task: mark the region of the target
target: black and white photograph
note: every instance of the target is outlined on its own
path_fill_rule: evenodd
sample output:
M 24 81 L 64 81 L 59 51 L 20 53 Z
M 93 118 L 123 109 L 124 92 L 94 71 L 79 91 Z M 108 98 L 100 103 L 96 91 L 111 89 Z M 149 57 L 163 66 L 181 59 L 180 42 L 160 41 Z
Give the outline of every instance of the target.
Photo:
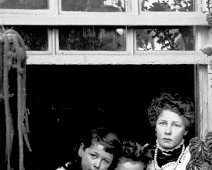
M 212 170 L 212 0 L 0 0 L 0 170 L 6 170 Z

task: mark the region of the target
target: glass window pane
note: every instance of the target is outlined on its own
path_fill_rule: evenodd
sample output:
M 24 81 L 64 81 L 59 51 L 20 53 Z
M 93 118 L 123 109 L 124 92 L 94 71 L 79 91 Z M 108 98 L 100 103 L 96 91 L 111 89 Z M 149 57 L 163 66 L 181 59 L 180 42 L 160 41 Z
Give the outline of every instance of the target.
M 126 10 L 126 0 L 62 0 L 62 10 L 65 11 L 78 11 L 95 12 L 125 12 Z
M 185 11 L 183 12 L 190 11 L 194 11 L 195 1 L 196 0 L 141 0 L 141 11 Z
M 48 6 L 48 0 L 0 0 L 0 8 L 3 9 L 48 9 L 49 7 L 48 8 L 49 4 Z
M 193 27 L 148 27 L 150 28 L 138 29 L 136 31 L 136 44 L 137 44 L 136 48 L 138 51 L 149 50 L 180 50 L 185 51 L 190 50 L 194 50 L 195 44 L 194 32 Z
M 27 51 L 47 51 L 48 49 L 48 32 L 47 27 L 35 26 L 14 26 L 12 27 L 5 27 L 6 29 L 11 28 L 18 32 L 23 39 L 26 46 Z
M 69 50 L 90 51 L 125 51 L 126 49 L 126 30 L 125 28 L 117 27 L 96 27 L 92 26 L 84 27 L 80 26 L 78 27 L 63 27 L 59 29 L 59 49 L 62 50 Z

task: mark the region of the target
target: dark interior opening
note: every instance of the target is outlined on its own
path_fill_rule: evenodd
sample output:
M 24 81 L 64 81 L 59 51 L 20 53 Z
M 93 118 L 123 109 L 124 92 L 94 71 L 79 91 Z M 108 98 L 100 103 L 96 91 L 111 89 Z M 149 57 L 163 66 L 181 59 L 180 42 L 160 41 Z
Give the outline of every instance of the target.
M 26 169 L 37 170 L 52 170 L 66 161 L 72 148 L 79 137 L 85 130 L 100 126 L 106 126 L 112 128 L 122 136 L 128 136 L 140 141 L 143 143 L 154 140 L 154 131 L 151 129 L 145 116 L 145 111 L 154 97 L 159 96 L 161 92 L 176 92 L 190 97 L 194 99 L 194 65 L 99 65 L 27 65 L 27 106 L 30 111 L 29 121 L 31 130 L 29 135 L 33 153 L 26 152 L 25 156 L 26 160 Z M 194 135 L 195 128 L 190 134 Z

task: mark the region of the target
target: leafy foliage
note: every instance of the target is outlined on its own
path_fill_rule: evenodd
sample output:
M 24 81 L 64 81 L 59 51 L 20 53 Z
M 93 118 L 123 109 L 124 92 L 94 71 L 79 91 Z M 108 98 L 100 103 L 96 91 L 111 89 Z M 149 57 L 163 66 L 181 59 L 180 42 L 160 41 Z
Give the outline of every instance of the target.
M 211 0 L 206 0 L 206 5 L 209 13 L 211 13 L 210 8 L 211 10 L 211 4 L 212 4 Z
M 153 38 L 157 37 L 158 38 L 157 43 L 162 44 L 162 45 L 161 49 L 168 48 L 170 50 L 174 50 L 178 48 L 177 45 L 176 43 L 175 45 L 175 39 L 178 35 L 178 33 L 174 33 L 170 32 L 170 29 L 151 29 L 153 30 L 149 30 L 149 32 L 153 31 L 155 32 L 155 36 L 154 34 Z
M 21 37 L 23 37 L 24 43 L 25 41 L 25 46 L 27 51 L 47 51 L 48 49 L 48 39 L 47 28 L 45 28 L 41 26 L 7 26 L 4 28 L 9 29 L 13 29 L 18 31 Z
M 212 168 L 212 131 L 206 134 L 205 139 L 204 141 L 199 138 L 200 137 L 195 137 L 191 139 L 189 143 L 189 147 L 191 155 L 191 159 L 188 164 L 186 168 L 186 170 L 211 170 Z
M 206 158 L 210 163 L 211 165 L 212 163 L 212 132 L 210 132 L 206 135 L 205 142 L 206 146 L 208 150 Z
M 203 161 L 205 156 L 207 155 L 207 149 L 205 144 L 203 140 L 202 142 L 198 137 L 194 137 L 196 138 L 191 139 L 190 144 L 190 151 L 193 159 L 198 159 Z
M 202 166 L 203 162 L 201 160 L 197 159 L 192 159 L 188 164 L 186 168 L 186 170 L 202 170 Z
M 173 1 L 167 0 L 156 0 L 152 2 L 152 0 L 144 0 L 143 2 L 142 0 L 141 9 L 143 11 L 193 11 L 194 8 L 193 3 L 191 0 L 171 0 Z
M 161 26 L 163 27 L 149 27 L 146 29 L 141 29 L 137 31 L 136 38 L 138 46 L 144 50 L 183 50 L 181 51 L 188 50 L 193 50 L 194 48 L 194 33 L 192 28 L 184 27 L 165 27 Z

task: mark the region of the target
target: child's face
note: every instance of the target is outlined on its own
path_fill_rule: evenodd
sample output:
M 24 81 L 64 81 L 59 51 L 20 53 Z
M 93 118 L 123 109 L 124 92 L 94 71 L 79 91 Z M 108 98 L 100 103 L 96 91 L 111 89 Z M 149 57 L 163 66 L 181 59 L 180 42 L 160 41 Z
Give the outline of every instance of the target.
M 122 161 L 118 163 L 118 165 L 115 170 L 144 170 L 144 166 L 142 162 L 138 161 L 126 160 L 127 161 Z
M 109 153 L 104 150 L 104 146 L 100 144 L 96 143 L 93 143 L 89 148 L 85 148 L 84 150 L 84 145 L 81 145 L 81 146 L 78 153 L 81 158 L 81 162 L 82 170 L 107 170 L 111 164 L 113 160 L 113 155 Z

